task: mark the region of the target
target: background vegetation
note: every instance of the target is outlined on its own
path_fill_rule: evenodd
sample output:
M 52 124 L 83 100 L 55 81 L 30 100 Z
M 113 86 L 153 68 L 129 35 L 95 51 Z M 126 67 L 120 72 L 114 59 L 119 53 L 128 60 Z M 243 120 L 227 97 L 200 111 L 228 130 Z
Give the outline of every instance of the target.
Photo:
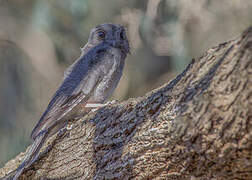
M 198 57 L 207 49 L 216 44 L 229 40 L 234 37 L 251 24 L 252 14 L 252 0 L 246 0 L 241 1 L 235 0 L 126 0 L 108 0 L 104 1 L 92 0 L 57 0 L 51 1 L 11 0 L 0 0 L 0 163 L 1 167 L 9 159 L 25 149 L 30 142 L 29 136 L 33 127 L 45 109 L 51 97 L 61 82 L 64 69 L 80 56 L 80 48 L 86 43 L 90 29 L 100 23 L 109 22 L 124 24 L 127 28 L 129 38 L 131 46 L 131 54 L 127 59 L 123 77 L 114 95 L 114 99 L 123 100 L 132 97 L 142 96 L 147 92 L 170 80 L 180 72 L 193 57 Z

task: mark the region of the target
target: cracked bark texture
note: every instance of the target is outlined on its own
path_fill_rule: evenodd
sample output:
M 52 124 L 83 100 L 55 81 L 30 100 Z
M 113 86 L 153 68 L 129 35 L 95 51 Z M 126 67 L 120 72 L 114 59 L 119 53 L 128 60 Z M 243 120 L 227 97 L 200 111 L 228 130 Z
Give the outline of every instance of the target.
M 76 122 L 71 122 L 72 129 L 51 138 L 44 147 L 43 151 L 37 161 L 24 171 L 20 179 L 219 179 L 252 179 L 252 121 L 252 40 L 252 26 L 239 37 L 231 41 L 220 44 L 210 49 L 201 57 L 191 62 L 183 72 L 170 82 L 144 96 L 100 109 L 95 113 L 91 113 Z M 15 168 L 20 164 L 24 153 L 22 153 L 7 163 L 0 171 L 0 175 L 6 179 L 11 177 Z

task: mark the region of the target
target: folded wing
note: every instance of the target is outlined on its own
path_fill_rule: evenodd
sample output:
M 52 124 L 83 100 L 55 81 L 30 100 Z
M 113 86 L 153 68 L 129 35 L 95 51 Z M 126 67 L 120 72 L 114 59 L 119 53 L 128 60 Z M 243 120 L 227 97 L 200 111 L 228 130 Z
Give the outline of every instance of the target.
M 96 66 L 98 60 L 103 58 L 105 52 L 97 54 L 96 52 L 100 50 L 105 48 L 104 47 L 98 48 L 100 47 L 95 47 L 77 60 L 71 68 L 57 92 L 55 93 L 46 110 L 33 130 L 31 134 L 31 138 L 34 139 L 44 130 L 47 130 L 51 128 L 55 125 L 68 113 L 76 106 L 80 103 L 86 102 L 92 94 L 94 90 L 99 83 L 103 75 L 100 73 L 99 66 Z

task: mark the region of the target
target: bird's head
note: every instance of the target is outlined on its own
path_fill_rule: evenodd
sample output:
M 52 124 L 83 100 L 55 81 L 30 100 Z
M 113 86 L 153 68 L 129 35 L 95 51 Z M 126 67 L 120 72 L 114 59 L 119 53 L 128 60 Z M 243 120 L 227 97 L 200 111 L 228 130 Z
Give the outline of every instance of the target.
M 126 54 L 130 52 L 130 49 L 128 40 L 125 29 L 122 25 L 114 24 L 110 23 L 106 23 L 97 26 L 91 30 L 88 42 L 95 45 L 95 44 L 106 43 L 115 48 L 119 48 L 123 52 Z

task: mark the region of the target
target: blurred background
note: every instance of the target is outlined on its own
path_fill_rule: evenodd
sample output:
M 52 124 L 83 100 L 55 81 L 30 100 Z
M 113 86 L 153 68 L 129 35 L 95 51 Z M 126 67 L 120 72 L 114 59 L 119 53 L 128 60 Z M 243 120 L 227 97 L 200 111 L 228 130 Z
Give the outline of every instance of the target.
M 32 129 L 45 109 L 50 99 L 62 80 L 64 69 L 80 56 L 80 49 L 87 41 L 90 29 L 101 23 L 110 22 L 123 24 L 127 27 L 127 31 L 131 46 L 131 55 L 128 56 L 123 76 L 113 98 L 123 100 L 133 97 L 143 96 L 149 91 L 169 81 L 182 71 L 192 58 L 197 58 L 207 49 L 218 44 L 232 39 L 237 36 L 252 23 L 252 0 L 246 0 L 241 1 L 235 0 L 112 0 L 103 1 L 99 0 L 63 0 L 45 1 L 39 0 L 35 1 L 29 0 L 0 0 L 0 167 L 10 159 L 25 149 L 31 142 L 29 136 Z

